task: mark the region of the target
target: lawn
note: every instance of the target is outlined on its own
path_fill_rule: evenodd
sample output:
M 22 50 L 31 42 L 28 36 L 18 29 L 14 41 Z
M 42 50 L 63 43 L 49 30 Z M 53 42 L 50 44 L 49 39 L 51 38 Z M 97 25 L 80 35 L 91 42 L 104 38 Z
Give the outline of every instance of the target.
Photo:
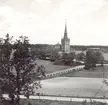
M 93 102 L 87 103 L 86 101 L 80 102 L 67 102 L 63 101 L 65 102 L 57 101 L 43 100 L 30 100 L 31 105 L 108 105 L 108 104 L 97 102 Z M 24 100 L 23 103 L 20 105 L 27 105 L 26 99 L 24 103 Z
M 44 80 L 41 81 L 42 87 L 42 88 L 37 91 L 36 89 L 35 91 L 36 93 L 39 92 L 44 95 L 50 95 L 67 96 L 84 97 L 108 97 L 108 85 L 107 87 L 104 83 L 103 85 L 103 79 L 106 78 L 104 79 L 108 78 L 108 66 L 103 66 L 105 67 L 98 67 L 92 70 L 84 70 L 84 69 L 80 71 L 75 71 L 60 75 L 60 77 Z M 60 70 L 68 68 L 69 67 L 64 66 L 60 66 L 60 67 L 57 66 L 52 64 L 51 62 L 47 61 L 40 60 L 39 59 L 38 64 L 42 64 L 43 62 L 43 65 L 47 68 L 47 72 L 53 72 L 57 70 Z M 108 79 L 107 80 L 108 82 Z
M 48 95 L 52 95 L 65 96 L 69 96 L 84 97 L 108 97 L 108 86 L 104 85 L 106 84 L 103 85 L 103 79 L 101 78 L 91 78 L 75 77 L 59 77 L 55 78 L 44 80 L 41 81 L 42 87 L 43 88 L 41 88 L 37 91 L 36 89 L 35 92 L 40 92 L 41 94 Z M 100 90 L 97 94 L 97 92 L 100 88 Z
M 74 72 L 76 71 L 72 72 L 71 72 L 60 75 L 62 77 L 80 77 L 93 78 L 104 78 L 102 77 L 108 78 L 108 66 L 103 66 L 105 67 L 98 67 L 93 70 L 84 70 L 84 69 L 80 71 Z
M 57 71 L 63 70 L 65 69 L 72 68 L 70 66 L 58 65 L 54 65 L 53 62 L 51 62 L 47 60 L 39 60 L 39 59 L 35 62 L 39 65 L 43 65 L 45 67 L 46 73 L 51 73 Z
M 29 105 L 108 105 L 108 104 L 99 102 L 93 102 L 87 103 L 86 101 L 80 102 L 74 102 L 70 101 L 72 102 L 61 101 L 57 101 L 43 100 L 29 100 L 29 101 L 31 104 Z M 20 103 L 20 105 L 28 105 L 28 101 L 27 100 L 21 100 Z M 0 102 L 0 105 L 10 105 L 8 101 L 1 104 Z
M 83 105 L 81 103 L 75 102 L 64 102 L 66 101 L 63 102 L 57 101 L 43 100 L 30 100 L 30 103 L 33 105 Z M 27 101 L 26 100 L 22 102 L 22 105 L 27 105 Z

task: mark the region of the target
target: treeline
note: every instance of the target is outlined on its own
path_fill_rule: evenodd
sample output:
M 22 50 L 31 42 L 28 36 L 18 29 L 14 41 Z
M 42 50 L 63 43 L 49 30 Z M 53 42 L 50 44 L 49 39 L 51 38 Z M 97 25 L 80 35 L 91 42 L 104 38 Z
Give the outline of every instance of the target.
M 71 45 L 71 48 L 73 48 L 77 50 L 86 50 L 90 48 L 97 48 L 104 49 L 108 49 L 108 46 L 95 45 L 86 45 L 88 46 L 84 45 Z
M 102 50 L 103 49 L 108 47 L 106 46 L 80 46 L 74 45 L 76 46 L 70 46 L 74 49 L 71 53 L 67 54 L 64 53 L 62 54 L 57 53 L 60 52 L 56 49 L 55 49 L 54 45 L 42 44 L 38 44 L 36 45 L 31 45 L 32 47 L 32 54 L 33 52 L 36 57 L 37 55 L 37 58 L 45 60 L 49 60 L 54 62 L 54 64 L 59 65 L 65 65 L 74 66 L 78 65 L 85 64 L 85 68 L 88 69 L 92 68 L 90 67 L 95 67 L 97 63 L 101 63 L 101 65 L 104 61 L 103 62 L 104 58 L 101 52 Z M 99 49 L 100 47 L 100 50 L 96 50 L 92 49 L 90 51 L 90 48 L 97 48 Z M 83 52 L 79 52 L 78 54 L 73 51 L 77 50 L 75 51 L 79 50 Z M 85 53 L 82 51 L 86 51 L 86 53 Z
M 108 46 L 94 45 L 70 45 L 70 48 L 76 50 L 80 50 L 82 51 L 86 50 L 90 48 L 98 48 L 102 50 L 107 50 L 108 52 Z M 31 47 L 35 49 L 55 49 L 55 45 L 49 44 L 31 44 Z

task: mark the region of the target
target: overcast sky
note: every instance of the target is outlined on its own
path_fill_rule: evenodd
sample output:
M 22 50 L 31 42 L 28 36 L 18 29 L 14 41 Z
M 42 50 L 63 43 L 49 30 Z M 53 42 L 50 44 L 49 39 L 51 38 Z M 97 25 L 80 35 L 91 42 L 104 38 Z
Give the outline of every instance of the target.
M 16 38 L 17 37 L 21 35 L 28 36 L 32 44 L 33 43 L 39 43 L 56 44 L 57 42 L 61 42 L 61 38 L 63 37 L 64 33 L 65 23 L 65 19 L 67 19 L 67 26 L 68 36 L 70 40 L 71 45 L 108 45 L 108 0 L 0 0 L 0 37 L 2 37 L 7 33 L 8 33 Z

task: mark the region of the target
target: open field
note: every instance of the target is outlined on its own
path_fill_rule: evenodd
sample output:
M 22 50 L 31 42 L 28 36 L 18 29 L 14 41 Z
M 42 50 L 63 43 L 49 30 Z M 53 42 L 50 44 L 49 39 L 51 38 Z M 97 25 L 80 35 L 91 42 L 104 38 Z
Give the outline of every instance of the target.
M 51 73 L 57 71 L 58 71 L 62 70 L 67 69 L 72 67 L 61 65 L 54 65 L 53 62 L 52 62 L 45 60 L 38 60 L 36 61 L 38 65 L 43 65 L 45 67 L 46 73 Z
M 102 81 L 104 80 L 101 78 L 83 78 L 79 77 L 81 78 L 77 77 L 56 77 L 58 78 L 49 79 L 41 81 L 42 87 L 42 88 L 37 91 L 36 89 L 36 92 L 39 92 L 45 95 L 52 95 L 65 96 L 69 96 L 84 97 L 101 97 L 105 96 L 108 97 L 108 85 L 107 87 L 104 83 L 104 86 Z M 97 92 L 100 88 L 100 90 L 97 94 Z
M 105 67 L 98 67 L 93 70 L 83 70 L 75 72 L 76 71 L 68 73 L 60 75 L 60 76 L 65 77 L 80 77 L 93 78 L 104 78 L 102 77 L 108 78 L 108 66 L 103 66 Z
M 86 101 L 82 102 L 67 102 L 63 101 L 65 102 L 61 101 L 57 101 L 43 100 L 30 100 L 30 103 L 33 105 L 108 105 L 108 104 L 104 103 L 97 102 L 93 102 L 87 103 Z M 21 105 L 27 105 L 27 101 L 26 100 L 22 100 Z
M 80 102 L 71 102 L 61 101 L 57 101 L 43 100 L 30 100 L 28 101 L 32 104 L 30 105 L 108 105 L 108 104 L 99 102 L 93 102 L 87 103 L 86 101 Z M 21 100 L 20 104 L 23 105 L 28 105 L 28 104 L 27 100 Z M 8 101 L 6 101 L 1 104 L 0 105 L 10 105 Z

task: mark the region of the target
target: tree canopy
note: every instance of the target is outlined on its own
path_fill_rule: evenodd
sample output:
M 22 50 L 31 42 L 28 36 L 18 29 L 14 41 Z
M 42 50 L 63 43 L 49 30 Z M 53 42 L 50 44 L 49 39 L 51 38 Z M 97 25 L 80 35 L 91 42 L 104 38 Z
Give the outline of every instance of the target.
M 29 42 L 28 37 L 24 36 L 19 37 L 19 39 L 14 41 L 13 42 L 13 37 L 10 37 L 9 34 L 7 34 L 5 40 L 4 38 L 2 44 L 1 42 L 0 55 L 0 88 L 2 92 L 2 94 L 5 93 L 7 93 L 9 96 L 11 100 L 10 103 L 10 105 L 20 105 L 20 99 L 19 95 L 22 94 L 24 94 L 28 99 L 30 94 L 33 94 L 33 90 L 34 88 L 33 86 L 37 87 L 35 88 L 41 87 L 40 84 L 39 80 L 42 79 L 39 77 L 45 76 L 45 69 L 43 72 L 43 67 L 37 67 L 39 69 L 36 69 L 36 68 L 37 64 L 34 61 L 36 60 L 34 56 L 32 55 L 30 46 Z M 36 79 L 34 83 L 32 80 L 33 76 L 34 77 L 36 77 Z M 29 85 L 32 84 L 34 85 Z
M 101 52 L 99 51 L 88 50 L 86 53 L 86 55 L 85 59 L 86 57 L 85 62 L 85 68 L 88 69 L 95 67 L 97 66 L 95 65 L 99 63 L 103 64 L 103 62 L 104 58 Z

